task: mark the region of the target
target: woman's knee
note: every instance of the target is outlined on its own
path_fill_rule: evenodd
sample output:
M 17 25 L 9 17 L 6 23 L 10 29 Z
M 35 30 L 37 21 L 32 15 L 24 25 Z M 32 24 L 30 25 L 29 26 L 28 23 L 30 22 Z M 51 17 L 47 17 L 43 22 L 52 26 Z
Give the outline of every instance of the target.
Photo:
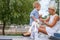
M 45 28 L 41 27 L 37 29 L 39 30 L 38 31 L 43 33 L 46 34 L 47 34 L 46 28 L 44 27 Z

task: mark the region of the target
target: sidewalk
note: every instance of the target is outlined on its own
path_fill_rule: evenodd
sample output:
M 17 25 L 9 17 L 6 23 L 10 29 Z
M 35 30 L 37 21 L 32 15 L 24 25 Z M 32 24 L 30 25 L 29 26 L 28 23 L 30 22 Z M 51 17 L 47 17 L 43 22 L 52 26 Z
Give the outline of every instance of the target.
M 0 36 L 0 39 L 7 39 L 18 40 L 33 40 L 29 38 L 31 37 L 27 37 L 19 36 Z M 50 39 L 44 38 L 39 38 L 39 40 L 48 40 Z
M 30 40 L 29 37 L 17 36 L 0 36 L 0 39 L 7 39 L 18 40 Z
M 21 27 L 23 28 L 16 27 L 18 28 L 13 28 L 5 29 L 5 34 L 21 34 L 23 32 L 27 32 L 29 28 L 30 27 Z M 19 40 L 33 40 L 29 38 L 31 37 L 29 37 L 17 36 L 1 36 L 0 34 L 0 39 L 6 39 Z M 48 37 L 44 36 L 40 34 L 39 35 L 39 40 L 49 40 Z M 0 32 L 2 35 L 2 30 L 0 28 Z

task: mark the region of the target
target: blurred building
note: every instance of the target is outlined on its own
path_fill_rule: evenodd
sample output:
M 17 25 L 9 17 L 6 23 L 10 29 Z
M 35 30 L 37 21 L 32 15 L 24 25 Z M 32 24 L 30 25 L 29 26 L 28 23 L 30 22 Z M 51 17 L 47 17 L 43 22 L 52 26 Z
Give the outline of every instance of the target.
M 40 9 L 39 14 L 41 14 L 44 16 L 42 17 L 49 15 L 48 9 L 49 5 L 52 5 L 56 7 L 56 9 L 59 9 L 59 13 L 60 13 L 60 5 L 57 4 L 60 4 L 60 0 L 59 1 L 57 0 L 38 0 L 41 5 L 41 11 Z M 55 2 L 58 1 L 57 3 Z M 59 6 L 59 7 L 58 8 L 58 6 Z M 43 15 L 43 14 L 44 14 L 45 15 Z M 60 15 L 60 14 L 59 14 L 59 15 Z
M 40 8 L 39 14 L 42 14 L 43 17 L 49 14 L 48 11 L 48 7 L 51 1 L 52 0 L 38 0 L 41 5 L 41 10 Z M 44 15 L 43 16 L 43 14 L 44 14 Z

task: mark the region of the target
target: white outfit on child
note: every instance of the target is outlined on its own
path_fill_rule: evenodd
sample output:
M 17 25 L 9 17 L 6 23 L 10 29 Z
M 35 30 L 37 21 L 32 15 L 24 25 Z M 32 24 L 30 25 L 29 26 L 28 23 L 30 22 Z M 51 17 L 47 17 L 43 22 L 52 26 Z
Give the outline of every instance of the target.
M 38 22 L 34 22 L 36 21 L 32 22 L 32 25 L 30 29 L 31 35 L 30 37 L 36 40 L 38 40 L 38 29 L 42 22 L 41 22 L 37 19 Z
M 58 22 L 59 24 L 58 20 L 57 23 L 53 26 L 55 27 L 49 28 L 51 27 L 46 26 L 46 30 L 49 36 L 54 36 L 54 34 L 57 30 L 59 27 Z M 50 25 L 53 21 L 55 16 L 59 16 L 56 14 L 55 15 L 51 15 L 50 18 L 49 23 Z
M 30 27 L 28 32 L 32 33 L 31 32 L 31 30 L 34 24 L 35 25 L 38 27 L 43 23 L 38 19 L 37 18 L 37 22 L 33 21 L 31 27 Z

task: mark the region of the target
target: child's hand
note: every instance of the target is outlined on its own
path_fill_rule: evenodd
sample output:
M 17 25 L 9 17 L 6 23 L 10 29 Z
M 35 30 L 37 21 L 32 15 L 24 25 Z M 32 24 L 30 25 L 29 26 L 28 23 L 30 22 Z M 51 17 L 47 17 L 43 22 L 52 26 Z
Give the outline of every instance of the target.
M 40 22 L 38 18 L 37 21 L 38 24 Z
M 42 14 L 38 16 L 40 17 L 38 18 L 42 18 Z
M 33 20 L 36 22 L 37 22 L 37 19 Z

